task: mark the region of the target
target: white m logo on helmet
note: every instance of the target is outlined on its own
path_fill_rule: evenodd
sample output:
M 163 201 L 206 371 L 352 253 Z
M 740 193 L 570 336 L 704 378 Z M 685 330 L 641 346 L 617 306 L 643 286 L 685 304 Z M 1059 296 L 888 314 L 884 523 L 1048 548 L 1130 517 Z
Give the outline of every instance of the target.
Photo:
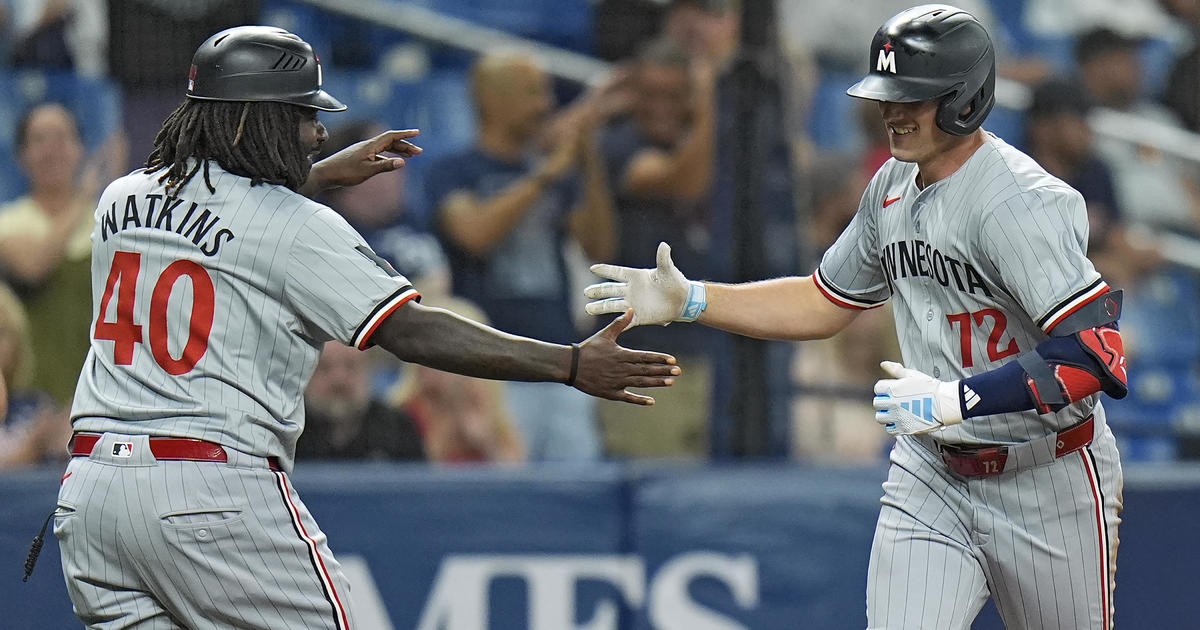
M 894 50 L 880 49 L 878 54 L 876 70 L 880 72 L 886 70 L 894 74 L 897 73 L 895 61 Z

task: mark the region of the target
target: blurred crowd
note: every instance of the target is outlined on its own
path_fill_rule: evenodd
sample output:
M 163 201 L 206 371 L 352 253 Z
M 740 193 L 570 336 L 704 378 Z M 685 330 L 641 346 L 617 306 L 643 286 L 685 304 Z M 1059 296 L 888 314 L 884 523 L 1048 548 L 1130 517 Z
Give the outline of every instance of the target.
M 763 156 L 756 184 L 765 275 L 807 274 L 854 214 L 866 180 L 890 155 L 875 105 L 842 96 L 831 109 L 821 94 L 845 89 L 838 80 L 864 71 L 871 34 L 887 18 L 914 1 L 870 0 L 847 6 L 828 0 L 776 0 L 773 56 L 753 59 L 764 81 L 755 102 L 759 128 L 747 130 L 738 117 L 735 68 L 743 68 L 741 0 L 601 0 L 591 3 L 591 29 L 584 50 L 613 63 L 614 71 L 585 88 L 554 80 L 533 55 L 500 50 L 460 63 L 474 120 L 469 143 L 416 157 L 413 166 L 328 195 L 320 200 L 336 210 L 422 292 L 423 300 L 508 331 L 561 343 L 578 341 L 604 323 L 581 312 L 590 262 L 653 267 L 657 242 L 670 242 L 675 263 L 691 278 L 736 281 L 739 167 L 730 148 L 736 134 L 747 134 Z M 1025 0 L 1021 2 L 960 0 L 989 27 L 997 44 L 1000 76 L 1028 96 L 1028 106 L 1001 125 L 1010 141 L 1085 195 L 1090 219 L 1089 255 L 1110 284 L 1125 290 L 1134 398 L 1113 406 L 1110 422 L 1136 458 L 1163 459 L 1197 455 L 1191 433 L 1200 434 L 1200 278 L 1200 165 L 1173 154 L 1150 136 L 1200 130 L 1200 0 Z M 87 346 L 91 317 L 89 254 L 95 200 L 106 183 L 141 164 L 163 117 L 178 103 L 194 44 L 226 26 L 255 22 L 285 2 L 126 0 L 0 0 L 4 74 L 36 69 L 104 79 L 120 90 L 122 107 L 119 127 L 86 145 L 81 129 L 90 114 L 52 101 L 34 103 L 13 122 L 12 160 L 24 175 L 25 192 L 0 202 L 0 369 L 9 384 L 8 414 L 0 427 L 0 468 L 65 458 L 71 398 Z M 704 326 L 628 330 L 623 345 L 675 353 L 686 373 L 648 409 L 595 400 L 560 384 L 488 382 L 402 364 L 384 353 L 327 345 L 305 398 L 307 424 L 296 454 L 301 459 L 391 459 L 444 463 L 549 461 L 572 462 L 646 457 L 701 458 L 726 455 L 736 374 L 732 338 Z M 771 421 L 788 427 L 782 451 L 800 460 L 880 462 L 890 439 L 873 421 L 869 393 L 881 359 L 900 359 L 887 308 L 867 312 L 838 337 L 827 341 L 769 345 L 766 354 Z M 330 132 L 325 155 L 376 134 L 394 122 L 357 116 L 351 112 L 322 117 Z M 1156 133 L 1130 139 L 1095 131 L 1096 113 L 1125 114 Z M 326 77 L 363 55 L 354 27 L 330 42 Z M 436 129 L 425 129 L 417 143 L 441 146 Z M 830 143 L 831 114 L 847 122 Z

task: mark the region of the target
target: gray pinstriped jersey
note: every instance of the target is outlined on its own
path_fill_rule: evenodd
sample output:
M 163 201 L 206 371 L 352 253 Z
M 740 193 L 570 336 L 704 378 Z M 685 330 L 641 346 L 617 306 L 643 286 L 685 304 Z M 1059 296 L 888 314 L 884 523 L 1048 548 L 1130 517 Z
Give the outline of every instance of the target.
M 1084 200 L 1079 193 L 1048 173 L 1032 159 L 989 133 L 985 143 L 953 175 L 921 190 L 916 186 L 917 164 L 889 160 L 869 182 L 854 219 L 825 254 L 814 277 L 819 289 L 834 302 L 849 308 L 872 308 L 891 298 L 904 364 L 948 381 L 992 370 L 1034 348 L 1073 307 L 1108 289 L 1085 255 L 1088 227 Z M 963 444 L 1027 441 L 1076 423 L 1100 405 L 1096 394 L 1055 413 L 1041 416 L 1032 411 L 973 418 L 935 434 L 940 441 Z
M 369 250 L 363 238 L 332 210 L 278 185 L 249 186 L 250 180 L 209 164 L 215 193 L 209 193 L 201 173 L 174 195 L 167 196 L 156 175 L 136 171 L 110 184 L 99 201 L 92 240 L 93 336 L 74 399 L 72 417 L 75 430 L 183 437 L 211 440 L 254 455 L 279 457 L 288 470 L 304 420 L 302 396 L 316 362 L 321 344 L 331 339 L 365 348 L 377 325 L 398 306 L 418 295 L 409 282 Z

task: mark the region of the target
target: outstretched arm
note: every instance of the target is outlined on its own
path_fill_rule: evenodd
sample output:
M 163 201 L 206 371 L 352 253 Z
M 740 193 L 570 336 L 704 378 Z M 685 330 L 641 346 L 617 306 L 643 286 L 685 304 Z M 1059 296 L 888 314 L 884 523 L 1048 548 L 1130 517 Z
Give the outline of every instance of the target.
M 473 377 L 505 380 L 563 382 L 594 396 L 644 405 L 654 404 L 653 398 L 628 392 L 626 388 L 670 386 L 681 371 L 671 355 L 630 350 L 617 345 L 616 339 L 633 318 L 631 314 L 624 314 L 575 348 L 508 334 L 470 320 L 449 311 L 408 302 L 386 318 L 369 340 L 403 360 Z M 576 365 L 572 381 L 573 361 Z
M 419 155 L 423 150 L 407 140 L 420 134 L 417 129 L 387 131 L 373 138 L 356 143 L 314 164 L 298 193 L 311 198 L 331 188 L 357 185 L 377 174 L 396 170 L 405 166 L 405 159 Z M 400 157 L 386 157 L 383 153 L 393 153 Z
M 804 340 L 830 337 L 848 326 L 860 311 L 836 305 L 822 294 L 811 277 L 789 277 L 732 285 L 689 281 L 674 265 L 670 257 L 670 246 L 660 242 L 656 269 L 636 269 L 603 264 L 592 266 L 592 272 L 614 281 L 591 285 L 584 291 L 587 297 L 595 300 L 586 306 L 587 312 L 594 315 L 619 312 L 632 307 L 635 314 L 632 325 L 655 324 L 665 325 L 675 321 L 695 321 L 737 334 L 765 339 Z

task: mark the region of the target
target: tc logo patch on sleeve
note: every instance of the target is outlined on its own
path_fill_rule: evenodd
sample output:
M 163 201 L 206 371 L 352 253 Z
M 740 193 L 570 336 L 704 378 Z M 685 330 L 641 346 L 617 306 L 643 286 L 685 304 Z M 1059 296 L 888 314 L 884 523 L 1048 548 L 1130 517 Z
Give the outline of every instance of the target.
M 396 277 L 400 275 L 389 262 L 379 256 L 368 247 L 364 245 L 359 245 L 354 248 L 357 251 L 380 268 L 391 277 Z

